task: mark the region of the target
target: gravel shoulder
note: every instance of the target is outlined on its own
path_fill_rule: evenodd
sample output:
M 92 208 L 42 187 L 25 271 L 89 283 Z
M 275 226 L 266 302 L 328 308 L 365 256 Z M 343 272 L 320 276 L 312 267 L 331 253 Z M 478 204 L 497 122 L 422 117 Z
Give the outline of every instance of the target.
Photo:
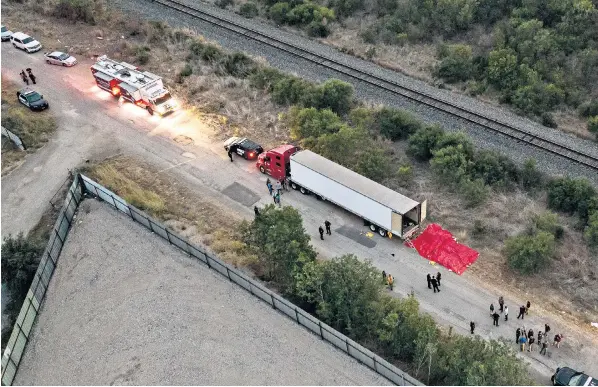
M 26 351 L 14 384 L 25 385 L 106 385 L 111 384 L 160 385 L 387 385 L 388 381 L 318 338 L 256 298 L 103 203 L 90 199 L 81 205 L 75 224 L 68 237 L 31 340 Z

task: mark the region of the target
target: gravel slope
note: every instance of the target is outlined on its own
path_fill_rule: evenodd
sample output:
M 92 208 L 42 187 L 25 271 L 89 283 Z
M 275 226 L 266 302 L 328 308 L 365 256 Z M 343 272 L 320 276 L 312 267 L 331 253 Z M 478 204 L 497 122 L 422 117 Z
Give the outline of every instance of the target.
M 152 385 L 389 385 L 388 381 L 331 346 L 229 281 L 105 204 L 89 199 L 82 204 L 74 226 L 69 235 L 31 341 L 26 351 L 14 384 L 25 385 L 102 385 L 115 384 Z
M 331 78 L 339 78 L 355 84 L 357 97 L 368 101 L 411 110 L 426 122 L 439 123 L 449 130 L 463 129 L 469 133 L 476 144 L 483 148 L 494 149 L 507 155 L 519 163 L 534 157 L 538 162 L 538 166 L 550 174 L 558 175 L 585 176 L 598 186 L 598 176 L 596 172 L 527 146 L 489 132 L 475 125 L 426 107 L 414 103 L 368 84 L 357 82 L 338 73 L 295 57 L 288 57 L 284 53 L 262 44 L 232 33 L 147 0 L 115 0 L 110 4 L 126 12 L 134 12 L 136 16 L 153 20 L 162 20 L 173 26 L 190 28 L 210 39 L 217 41 L 225 48 L 245 51 L 253 55 L 263 57 L 273 66 L 312 80 L 321 81 Z M 341 53 L 330 47 L 300 36 L 289 33 L 255 20 L 249 20 L 230 12 L 212 6 L 196 0 L 181 0 L 186 3 L 240 24 L 250 27 L 342 62 L 409 87 L 418 89 L 430 95 L 453 102 L 485 115 L 526 129 L 532 133 L 575 147 L 588 153 L 598 156 L 598 145 L 543 126 L 502 109 L 489 105 L 470 97 L 435 88 L 421 81 L 416 80 L 366 61 Z

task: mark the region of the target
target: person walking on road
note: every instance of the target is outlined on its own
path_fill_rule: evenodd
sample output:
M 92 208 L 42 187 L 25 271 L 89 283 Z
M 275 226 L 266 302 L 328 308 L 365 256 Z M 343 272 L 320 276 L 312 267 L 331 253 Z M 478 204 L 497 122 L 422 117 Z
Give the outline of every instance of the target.
M 254 206 L 254 211 L 256 219 L 259 215 L 260 215 L 259 210 L 257 206 Z
M 228 156 L 231 162 L 233 162 L 233 158 L 232 153 L 233 155 L 232 147 L 229 147 L 228 152 Z
M 519 339 L 521 335 L 521 329 L 519 328 L 517 328 L 516 333 L 516 343 L 519 343 Z
M 491 303 L 490 308 L 490 315 L 492 316 L 494 312 L 494 307 L 493 303 Z
M 560 344 L 562 340 L 564 337 L 562 334 L 558 334 L 556 335 L 555 335 L 553 344 L 552 345 L 557 347 L 558 349 L 560 346 Z
M 529 300 L 528 300 L 526 304 L 525 314 L 527 315 L 531 306 L 531 304 Z
M 493 318 L 493 325 L 495 326 L 499 326 L 499 318 L 500 316 L 498 312 L 496 310 L 492 316 Z
M 275 203 L 277 203 L 280 208 L 281 206 L 280 195 L 280 191 L 279 191 L 275 193 Z
M 527 338 L 525 336 L 521 336 L 519 339 L 519 343 L 521 347 L 521 352 L 524 352 L 525 350 L 525 346 L 527 342 Z
M 437 280 L 433 275 L 431 281 L 433 287 L 434 293 L 439 292 L 440 292 L 440 289 L 439 289 Z
M 382 276 L 384 283 L 386 280 L 386 273 L 384 269 L 382 272 Z
M 547 337 L 548 334 L 551 329 L 549 325 L 547 324 L 545 324 L 545 328 L 544 335 Z
M 27 68 L 26 70 L 33 84 L 36 84 L 36 77 L 33 75 L 32 70 L 31 68 Z
M 279 194 L 280 194 L 282 190 L 282 185 L 280 181 L 276 180 L 275 185 L 274 183 L 274 188 L 278 195 Z
M 393 277 L 389 272 L 388 277 L 388 282 L 390 290 L 392 291 L 393 289 L 394 283 L 394 279 Z
M 507 321 L 508 321 L 508 312 L 509 314 L 508 306 L 505 305 L 504 308 L 504 318 L 505 316 L 504 320 Z
M 428 272 L 427 277 L 427 284 L 429 289 L 432 289 L 431 283 L 432 284 L 431 280 L 431 276 Z
M 470 328 L 471 334 L 474 334 L 475 326 L 475 322 L 471 321 L 470 322 Z
M 531 337 L 528 337 L 528 343 L 529 345 L 528 352 L 532 352 L 533 351 L 533 347 L 535 340 L 533 336 L 529 336 Z
M 528 339 L 533 337 L 534 335 L 533 329 L 530 328 L 527 334 Z
M 441 284 L 441 274 L 439 271 L 436 276 L 436 278 L 438 282 L 438 286 L 442 285 Z
M 519 316 L 518 314 L 517 318 L 518 320 L 521 316 L 521 319 L 524 319 L 525 311 L 526 311 L 526 307 L 523 305 L 521 305 L 519 311 Z
M 326 232 L 327 235 L 331 235 L 331 224 L 327 219 L 324 224 L 325 224 Z
M 546 355 L 547 348 L 548 344 L 546 340 L 545 339 L 542 343 L 542 346 L 540 352 L 541 355 Z
M 323 230 L 322 226 L 319 226 L 319 232 L 321 240 L 324 240 L 324 236 L 323 238 L 324 232 L 324 228 Z
M 499 305 L 500 314 L 501 313 L 503 313 L 504 307 L 504 300 L 503 296 L 500 296 L 498 301 Z
M 26 84 L 27 85 L 29 85 L 29 81 L 25 72 L 22 70 L 20 74 L 20 75 L 22 79 Z

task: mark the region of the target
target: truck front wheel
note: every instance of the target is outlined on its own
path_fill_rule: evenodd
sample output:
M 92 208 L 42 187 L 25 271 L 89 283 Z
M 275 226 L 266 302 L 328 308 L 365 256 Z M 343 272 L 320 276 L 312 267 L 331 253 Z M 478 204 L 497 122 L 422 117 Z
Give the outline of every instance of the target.
M 386 237 L 387 235 L 387 231 L 382 228 L 380 228 L 379 227 L 378 232 L 381 237 Z
M 147 110 L 149 114 L 153 116 L 154 113 L 152 108 L 151 107 L 147 107 Z
M 265 166 L 260 166 L 259 169 L 262 174 L 265 174 L 266 172 L 265 168 L 263 167 Z

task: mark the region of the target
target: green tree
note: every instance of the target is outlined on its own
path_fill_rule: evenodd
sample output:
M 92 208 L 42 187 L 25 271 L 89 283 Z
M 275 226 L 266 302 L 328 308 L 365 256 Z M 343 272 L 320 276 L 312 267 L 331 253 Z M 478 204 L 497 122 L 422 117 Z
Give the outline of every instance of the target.
M 485 201 L 489 194 L 489 190 L 482 179 L 471 179 L 464 176 L 458 184 L 461 193 L 466 205 L 466 207 L 470 208 L 475 207 L 481 204 Z
M 249 18 L 253 18 L 257 16 L 259 12 L 256 4 L 252 2 L 248 2 L 243 4 L 242 4 L 239 9 L 239 13 L 243 16 Z
M 419 129 L 409 137 L 407 153 L 411 156 L 419 160 L 426 161 L 433 157 L 433 152 L 440 140 L 445 134 L 443 129 L 438 125 L 430 125 Z
M 348 113 L 354 101 L 354 89 L 352 85 L 346 82 L 335 79 L 329 79 L 317 87 L 314 93 L 304 96 L 303 101 L 303 105 L 324 109 L 328 108 L 340 115 Z
M 364 144 L 370 144 L 371 140 L 364 129 L 353 128 L 343 125 L 336 133 L 324 134 L 311 144 L 307 143 L 302 144 L 307 148 L 311 149 L 315 152 L 333 161 L 351 169 L 355 166 L 356 160 L 355 155 L 360 150 L 364 148 Z
M 345 255 L 338 258 L 320 262 L 314 261 L 306 265 L 304 270 L 297 274 L 295 294 L 315 306 L 318 316 L 333 328 L 357 338 L 365 336 L 367 330 L 375 326 L 375 303 L 379 298 L 382 285 L 380 279 L 380 272 L 369 262 L 361 262 L 353 255 Z
M 315 92 L 315 86 L 309 82 L 297 77 L 289 76 L 285 76 L 275 82 L 272 88 L 272 98 L 274 102 L 283 105 L 295 104 Z
M 548 183 L 548 204 L 550 208 L 560 211 L 572 214 L 577 212 L 582 218 L 587 215 L 588 208 L 591 200 L 596 196 L 596 192 L 593 186 L 585 179 L 574 179 L 567 177 L 554 179 Z
M 241 227 L 244 242 L 256 255 L 260 263 L 266 272 L 266 278 L 279 284 L 285 294 L 292 293 L 295 285 L 295 275 L 301 271 L 304 265 L 315 260 L 316 252 L 310 244 L 310 238 L 306 233 L 302 223 L 302 218 L 296 209 L 288 206 L 276 208 L 273 204 L 269 204 L 260 211 L 260 215 L 251 222 L 244 222 Z
M 39 241 L 24 237 L 23 233 L 19 233 L 16 237 L 9 236 L 5 238 L 1 247 L 1 253 L 2 257 L 1 264 L 2 269 L 1 274 L 2 283 L 6 284 L 7 288 L 16 298 L 23 299 L 27 292 L 36 271 L 44 249 L 43 244 Z
M 556 239 L 560 239 L 563 235 L 564 231 L 563 227 L 559 225 L 558 220 L 558 215 L 550 211 L 547 211 L 543 213 L 533 217 L 532 224 L 532 233 L 536 233 L 538 231 L 542 231 L 547 232 L 553 235 Z
M 461 144 L 454 146 L 448 146 L 433 152 L 433 157 L 430 162 L 432 168 L 438 177 L 445 182 L 453 185 L 460 182 L 464 179 L 468 178 L 471 165 L 471 159 Z
M 466 133 L 462 132 L 445 132 L 445 134 L 439 138 L 433 150 L 434 151 L 451 146 L 458 147 L 456 146 L 461 146 L 464 152 L 468 159 L 473 159 L 475 151 L 474 145 L 471 140 Z
M 383 149 L 377 148 L 371 148 L 365 150 L 359 155 L 355 170 L 356 172 L 377 182 L 381 182 L 386 178 L 390 178 L 392 174 L 390 162 L 390 158 L 386 154 Z
M 472 177 L 482 179 L 485 184 L 493 186 L 506 186 L 518 181 L 518 167 L 508 158 L 495 151 L 485 150 L 481 150 L 475 154 L 472 166 Z
M 597 116 L 589 117 L 587 123 L 587 128 L 590 132 L 595 134 L 597 139 L 598 139 L 598 114 Z
M 518 68 L 517 57 L 514 51 L 508 48 L 504 48 L 491 51 L 488 58 L 487 77 L 490 83 L 494 84 L 499 90 L 514 90 L 518 82 Z
M 584 235 L 587 241 L 588 245 L 594 248 L 598 248 L 598 210 L 590 212 L 588 223 L 585 229 Z
M 531 192 L 541 189 L 543 185 L 543 177 L 541 173 L 537 170 L 536 163 L 535 159 L 528 159 L 525 163 L 523 168 L 520 173 L 520 181 L 523 188 Z
M 422 127 L 421 121 L 417 119 L 410 113 L 404 110 L 384 107 L 377 112 L 375 117 L 377 125 L 381 134 L 393 141 L 405 139 Z
M 472 23 L 475 14 L 477 9 L 478 0 L 437 0 L 436 3 L 435 12 L 432 14 L 435 20 L 435 27 L 441 31 L 443 35 L 449 37 L 453 35 L 457 32 L 467 30 Z
M 435 76 L 443 79 L 450 83 L 465 81 L 471 77 L 473 69 L 473 56 L 471 46 L 460 44 L 444 46 L 439 53 L 441 61 L 436 67 L 434 71 Z
M 278 24 L 285 24 L 289 21 L 287 16 L 291 9 L 291 7 L 288 2 L 279 2 L 271 6 L 268 10 L 268 16 Z
M 555 250 L 554 235 L 548 232 L 541 231 L 532 235 L 521 235 L 507 239 L 505 249 L 505 253 L 507 257 L 509 266 L 514 270 L 523 274 L 532 274 L 538 272 L 549 264 Z
M 329 109 L 319 110 L 315 108 L 302 108 L 295 106 L 292 107 L 287 116 L 289 126 L 292 138 L 296 140 L 311 137 L 318 137 L 324 134 L 337 132 L 343 124 L 340 117 Z

